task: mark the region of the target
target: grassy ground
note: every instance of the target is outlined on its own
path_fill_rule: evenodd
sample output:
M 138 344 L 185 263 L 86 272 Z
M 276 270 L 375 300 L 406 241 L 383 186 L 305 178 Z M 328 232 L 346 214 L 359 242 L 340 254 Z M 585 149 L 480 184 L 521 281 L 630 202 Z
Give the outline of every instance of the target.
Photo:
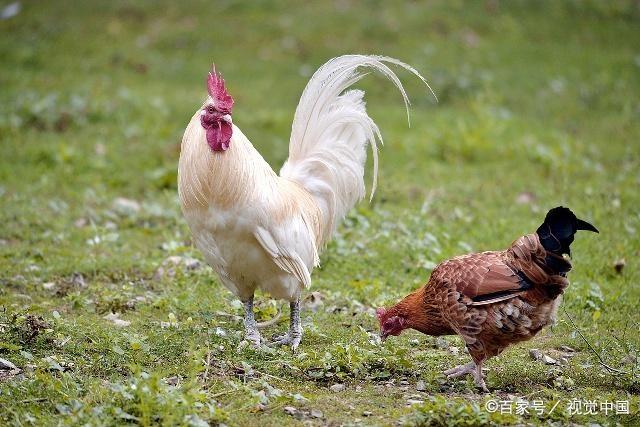
M 24 2 L 18 16 L 0 22 L 0 145 L 0 357 L 14 362 L 22 372 L 0 371 L 0 425 L 159 424 L 297 425 L 302 424 L 431 425 L 545 423 L 639 424 L 638 327 L 640 228 L 640 46 L 638 2 L 582 0 L 555 2 L 352 2 L 348 0 L 301 5 L 290 2 L 70 2 Z M 236 102 L 234 120 L 277 171 L 286 157 L 289 127 L 297 100 L 311 72 L 331 56 L 352 52 L 385 54 L 403 59 L 423 72 L 441 99 L 437 105 L 415 81 L 403 76 L 413 101 L 412 127 L 408 130 L 400 99 L 389 83 L 371 76 L 361 86 L 368 91 L 369 110 L 384 133 L 379 190 L 372 204 L 362 203 L 351 213 L 323 255 L 303 317 L 305 336 L 298 355 L 283 349 L 261 352 L 241 346 L 241 307 L 207 268 L 189 260 L 200 259 L 178 209 L 175 178 L 181 133 L 204 96 L 204 77 L 213 59 L 223 71 Z M 394 302 L 425 281 L 436 262 L 464 252 L 502 248 L 540 223 L 547 208 L 563 203 L 601 229 L 600 235 L 579 234 L 574 245 L 574 269 L 563 305 L 604 361 L 625 373 L 614 376 L 603 369 L 562 313 L 556 327 L 488 362 L 489 395 L 478 394 L 470 380 L 446 381 L 440 371 L 468 360 L 457 337 L 438 340 L 412 332 L 379 346 L 373 307 Z M 523 399 L 544 410 L 513 414 L 486 411 L 487 402 Z M 572 399 L 597 401 L 596 415 L 569 415 L 567 405 Z M 552 365 L 530 360 L 530 347 L 558 360 L 569 352 L 563 364 Z M 606 413 L 606 402 L 630 401 L 630 415 Z M 262 295 L 258 316 L 269 319 L 279 305 Z M 269 337 L 287 328 L 284 321 L 264 334 Z M 617 273 L 613 263 L 623 258 L 627 264 Z

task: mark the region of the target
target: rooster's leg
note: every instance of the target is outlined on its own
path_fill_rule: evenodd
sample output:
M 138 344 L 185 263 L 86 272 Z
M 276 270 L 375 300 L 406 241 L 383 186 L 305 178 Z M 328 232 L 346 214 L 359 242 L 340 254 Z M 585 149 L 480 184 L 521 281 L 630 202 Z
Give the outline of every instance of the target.
M 275 345 L 290 345 L 293 351 L 295 351 L 301 342 L 302 335 L 302 331 L 300 315 L 300 296 L 295 301 L 290 303 L 290 329 L 288 333 L 280 337 L 276 338 Z
M 245 339 L 253 344 L 257 347 L 259 347 L 261 342 L 261 337 L 257 327 L 257 323 L 254 316 L 253 309 L 253 295 L 246 301 L 244 301 L 245 316 L 244 320 L 245 330 Z

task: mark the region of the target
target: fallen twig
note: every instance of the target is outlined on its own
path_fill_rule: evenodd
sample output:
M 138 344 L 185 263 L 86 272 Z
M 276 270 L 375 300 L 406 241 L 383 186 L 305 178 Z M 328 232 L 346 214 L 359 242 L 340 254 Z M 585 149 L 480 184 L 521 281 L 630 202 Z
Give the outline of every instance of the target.
M 207 380 L 210 367 L 211 357 L 211 352 L 208 345 L 207 347 L 207 355 L 205 372 L 204 373 L 202 379 L 203 382 L 206 383 L 206 379 Z
M 20 401 L 20 403 L 30 403 L 37 402 L 46 401 L 49 399 L 45 398 L 32 398 L 30 399 L 25 399 Z
M 259 329 L 263 329 L 271 326 L 277 324 L 280 320 L 282 316 L 282 305 L 278 310 L 277 314 L 271 319 L 267 321 L 263 322 L 258 322 L 257 324 L 257 328 Z
M 592 346 L 589 342 L 584 336 L 578 328 L 564 306 L 563 305 L 563 310 L 574 329 L 580 336 L 587 345 L 591 351 L 595 354 L 598 359 L 601 366 L 602 366 L 611 372 L 619 374 L 627 374 L 629 373 L 614 368 L 605 363 L 601 356 L 599 354 Z

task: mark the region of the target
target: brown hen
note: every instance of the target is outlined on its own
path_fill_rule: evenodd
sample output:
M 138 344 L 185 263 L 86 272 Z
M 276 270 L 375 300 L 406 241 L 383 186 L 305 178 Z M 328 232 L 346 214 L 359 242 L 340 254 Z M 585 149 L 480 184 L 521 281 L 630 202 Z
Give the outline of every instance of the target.
M 381 308 L 377 310 L 382 340 L 391 335 L 399 335 L 404 329 L 411 328 L 432 336 L 458 334 L 464 341 L 473 361 L 444 372 L 450 379 L 471 373 L 477 386 L 488 392 L 482 374 L 482 365 L 485 360 L 501 353 L 508 345 L 533 338 L 544 326 L 554 322 L 562 294 L 569 284 L 566 275 L 571 268 L 571 263 L 562 254 L 570 254 L 569 247 L 577 230 L 599 231 L 592 225 L 577 218 L 568 208 L 558 207 L 548 211 L 544 222 L 536 232 L 518 238 L 505 251 L 491 251 L 460 256 L 443 262 L 436 267 L 426 285 L 407 296 L 391 308 Z

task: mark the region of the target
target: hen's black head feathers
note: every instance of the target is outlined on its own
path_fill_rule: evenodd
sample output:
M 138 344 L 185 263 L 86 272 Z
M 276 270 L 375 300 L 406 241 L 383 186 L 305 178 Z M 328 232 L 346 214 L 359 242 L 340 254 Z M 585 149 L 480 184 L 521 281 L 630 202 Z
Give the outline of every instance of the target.
M 574 239 L 575 233 L 579 230 L 586 230 L 598 233 L 598 230 L 591 224 L 583 220 L 577 218 L 573 212 L 568 208 L 560 206 L 550 210 L 547 214 L 543 223 L 536 231 L 540 239 L 541 243 L 547 251 L 560 255 L 565 254 L 571 255 L 570 246 Z

